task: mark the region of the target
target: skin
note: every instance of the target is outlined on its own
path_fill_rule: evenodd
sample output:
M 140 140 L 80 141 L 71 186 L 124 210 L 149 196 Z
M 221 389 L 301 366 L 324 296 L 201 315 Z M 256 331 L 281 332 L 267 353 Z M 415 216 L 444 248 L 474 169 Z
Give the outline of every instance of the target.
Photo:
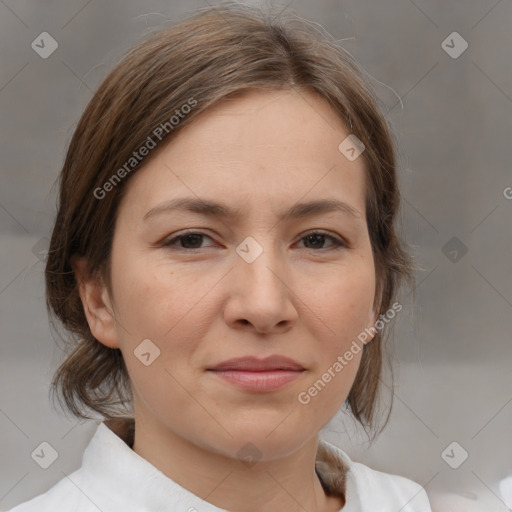
M 337 148 L 350 133 L 325 101 L 309 93 L 283 92 L 251 92 L 205 111 L 181 131 L 130 179 L 116 221 L 111 260 L 111 289 L 84 274 L 84 260 L 78 260 L 75 266 L 87 319 L 97 341 L 122 351 L 132 383 L 136 426 L 134 451 L 188 490 L 219 507 L 240 512 L 275 511 L 333 511 L 343 507 L 343 497 L 327 497 L 314 471 L 319 431 L 332 419 L 347 397 L 359 367 L 361 351 L 306 406 L 298 403 L 297 394 L 308 389 L 350 346 L 359 333 L 375 323 L 375 269 L 365 215 L 364 158 L 349 161 Z M 277 391 L 260 393 L 242 390 L 205 370 L 229 358 L 252 355 L 262 358 L 272 354 L 286 355 L 302 364 L 307 371 Z M 219 201 L 241 210 L 240 218 L 205 217 L 193 212 L 166 211 L 143 218 L 153 208 L 166 200 L 190 196 Z M 344 201 L 360 212 L 359 220 L 341 212 L 327 212 L 285 221 L 278 215 L 300 201 L 328 198 Z M 264 251 L 250 264 L 234 251 L 247 236 L 253 237 Z M 133 353 L 143 339 L 149 339 L 160 349 L 160 355 L 147 367 Z M 261 459 L 250 467 L 240 461 L 237 453 L 248 441 L 257 447 Z M 337 247 L 330 238 L 310 241 L 310 230 L 321 230 L 349 245 Z M 173 249 L 162 244 L 188 229 L 206 236 L 177 240 Z

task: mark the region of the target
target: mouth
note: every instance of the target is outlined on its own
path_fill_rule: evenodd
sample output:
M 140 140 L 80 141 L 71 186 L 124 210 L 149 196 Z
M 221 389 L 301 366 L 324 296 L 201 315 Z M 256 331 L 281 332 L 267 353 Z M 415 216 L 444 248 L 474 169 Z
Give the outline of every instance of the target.
M 222 362 L 213 367 L 207 369 L 214 371 L 249 371 L 256 372 L 282 370 L 295 371 L 302 371 L 306 369 L 301 364 L 294 360 L 284 356 L 278 355 L 273 355 L 263 359 L 259 359 L 253 356 L 239 357 Z
M 271 356 L 264 359 L 259 359 L 251 356 L 233 359 L 221 363 L 212 368 L 206 370 L 223 381 L 242 389 L 246 391 L 259 392 L 268 392 L 277 390 L 301 376 L 306 370 L 301 364 L 289 358 L 282 356 Z

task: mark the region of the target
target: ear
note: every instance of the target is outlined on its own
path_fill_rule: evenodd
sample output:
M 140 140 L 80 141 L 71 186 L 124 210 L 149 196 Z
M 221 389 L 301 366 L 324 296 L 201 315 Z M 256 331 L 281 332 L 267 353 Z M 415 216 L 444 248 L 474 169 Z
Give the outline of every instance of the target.
M 91 332 L 96 339 L 103 344 L 111 348 L 120 348 L 116 326 L 116 322 L 112 306 L 112 302 L 109 296 L 107 288 L 103 281 L 97 277 L 88 274 L 86 268 L 86 262 L 84 258 L 72 257 L 72 265 L 78 285 L 80 296 L 84 310 Z
M 368 316 L 367 327 L 364 332 L 366 332 L 368 337 L 367 338 L 364 342 L 364 344 L 370 343 L 373 339 L 377 332 L 374 328 L 378 318 L 378 310 L 375 306 L 370 312 Z

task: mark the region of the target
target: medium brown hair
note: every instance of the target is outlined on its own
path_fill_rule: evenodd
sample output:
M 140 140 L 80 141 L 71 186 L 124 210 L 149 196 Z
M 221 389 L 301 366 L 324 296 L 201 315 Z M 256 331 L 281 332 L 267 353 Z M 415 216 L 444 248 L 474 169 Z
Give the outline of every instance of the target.
M 133 152 L 145 145 L 156 127 L 163 125 L 192 98 L 195 106 L 158 140 L 156 145 L 161 147 L 201 112 L 220 101 L 255 90 L 276 90 L 291 89 L 297 92 L 311 92 L 323 98 L 344 123 L 348 130 L 364 143 L 364 149 L 367 224 L 375 262 L 376 284 L 375 304 L 382 315 L 388 310 L 403 280 L 413 281 L 411 260 L 397 234 L 395 225 L 399 202 L 394 143 L 367 76 L 327 32 L 290 13 L 277 18 L 248 6 L 229 4 L 203 9 L 173 27 L 162 29 L 129 51 L 103 81 L 86 108 L 71 139 L 60 177 L 60 199 L 45 271 L 48 310 L 60 320 L 69 334 L 67 356 L 54 375 L 51 391 L 58 393 L 60 403 L 77 417 L 90 419 L 92 410 L 109 419 L 125 415 L 132 405 L 129 378 L 120 350 L 107 347 L 94 338 L 88 326 L 72 264 L 73 256 L 85 257 L 88 274 L 102 279 L 110 287 L 109 268 L 111 248 L 118 206 L 127 182 L 140 167 L 156 154 L 158 148 L 152 150 L 99 198 L 98 190 L 132 158 Z M 386 328 L 364 346 L 359 369 L 346 402 L 353 416 L 364 426 L 373 426 L 383 367 L 383 338 Z

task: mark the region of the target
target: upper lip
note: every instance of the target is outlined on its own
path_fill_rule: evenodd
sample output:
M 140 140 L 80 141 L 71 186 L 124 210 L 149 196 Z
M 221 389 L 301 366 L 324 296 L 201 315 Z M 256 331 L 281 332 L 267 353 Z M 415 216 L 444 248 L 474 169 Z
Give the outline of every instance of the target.
M 227 370 L 252 371 L 289 370 L 298 371 L 304 370 L 304 367 L 294 360 L 284 356 L 278 355 L 274 355 L 261 359 L 251 356 L 235 358 L 222 362 L 207 370 L 212 370 L 225 371 Z

